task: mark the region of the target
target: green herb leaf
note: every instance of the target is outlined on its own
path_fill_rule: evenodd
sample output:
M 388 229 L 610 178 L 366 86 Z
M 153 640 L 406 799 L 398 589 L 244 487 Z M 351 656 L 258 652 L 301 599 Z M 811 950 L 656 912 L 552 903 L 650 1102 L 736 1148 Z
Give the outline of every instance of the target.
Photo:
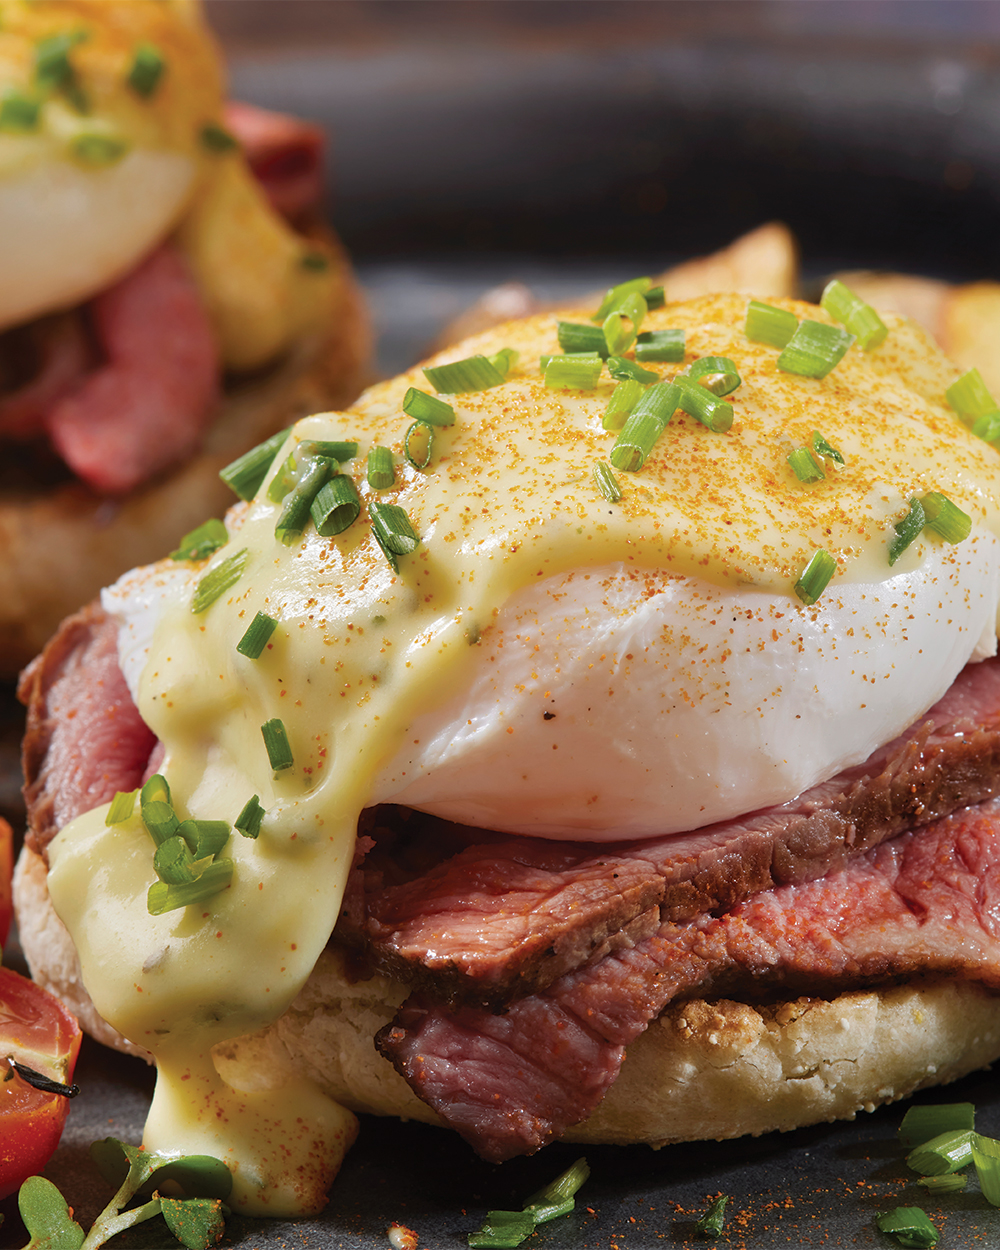
M 696 1222 L 695 1229 L 697 1236 L 704 1238 L 713 1238 L 721 1236 L 723 1231 L 725 1209 L 729 1199 L 727 1195 L 721 1195 L 712 1201 L 706 1213 Z
M 160 1196 L 161 1213 L 171 1233 L 189 1250 L 208 1250 L 220 1241 L 225 1231 L 225 1215 L 227 1210 L 219 1199 L 173 1199 Z
M 32 1176 L 23 1182 L 18 1193 L 18 1207 L 23 1221 L 30 1235 L 30 1240 L 23 1250 L 80 1250 L 84 1241 L 84 1230 L 72 1217 L 67 1203 L 53 1183 L 40 1176 Z

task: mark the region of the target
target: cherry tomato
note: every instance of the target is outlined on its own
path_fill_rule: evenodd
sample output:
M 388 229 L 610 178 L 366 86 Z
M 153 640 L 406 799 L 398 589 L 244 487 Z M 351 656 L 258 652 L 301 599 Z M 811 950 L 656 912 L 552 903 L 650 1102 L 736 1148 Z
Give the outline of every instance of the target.
M 75 1018 L 50 993 L 11 970 L 0 968 L 0 1199 L 14 1192 L 27 1177 L 40 1172 L 56 1149 L 68 1113 L 69 1099 L 62 1094 L 42 1092 L 23 1079 L 11 1065 L 11 1059 L 65 1085 L 71 1080 L 82 1035 Z
M 12 905 L 11 882 L 13 866 L 13 837 L 10 825 L 0 817 L 0 948 L 6 942 L 12 918 Z

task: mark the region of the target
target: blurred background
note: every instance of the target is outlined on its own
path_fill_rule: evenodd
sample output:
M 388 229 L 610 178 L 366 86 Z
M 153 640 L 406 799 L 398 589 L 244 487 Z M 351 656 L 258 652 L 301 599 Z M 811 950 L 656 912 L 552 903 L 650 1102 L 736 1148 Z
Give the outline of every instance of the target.
M 382 339 L 380 366 L 387 371 L 413 362 L 442 323 L 494 282 L 519 278 L 550 299 L 716 249 L 766 220 L 784 220 L 799 239 L 805 284 L 839 267 L 889 268 L 960 281 L 1000 276 L 1000 6 L 993 0 L 403 0 L 207 0 L 207 13 L 227 52 L 235 96 L 318 120 L 330 137 L 329 209 L 368 286 Z

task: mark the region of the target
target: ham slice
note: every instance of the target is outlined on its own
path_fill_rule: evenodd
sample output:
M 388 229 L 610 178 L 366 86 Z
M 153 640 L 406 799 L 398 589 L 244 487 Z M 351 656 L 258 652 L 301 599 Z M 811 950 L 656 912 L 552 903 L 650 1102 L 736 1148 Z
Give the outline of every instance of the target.
M 225 109 L 225 123 L 240 143 L 254 176 L 263 188 L 272 206 L 289 220 L 295 221 L 309 210 L 317 208 L 323 199 L 323 163 L 324 133 L 320 127 L 285 114 L 262 109 L 241 102 L 230 102 Z

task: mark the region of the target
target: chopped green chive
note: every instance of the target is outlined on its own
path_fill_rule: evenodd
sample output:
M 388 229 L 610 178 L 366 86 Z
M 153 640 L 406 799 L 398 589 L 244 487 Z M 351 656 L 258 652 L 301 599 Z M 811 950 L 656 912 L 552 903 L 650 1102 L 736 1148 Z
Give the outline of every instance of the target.
M 751 299 L 748 304 L 745 325 L 745 336 L 752 341 L 764 343 L 779 348 L 784 348 L 794 335 L 799 321 L 793 312 Z
M 153 867 L 160 880 L 170 885 L 178 885 L 188 883 L 196 879 L 196 875 L 192 868 L 194 857 L 184 837 L 175 834 L 167 838 L 157 846 L 153 860 Z
M 82 164 L 92 167 L 102 167 L 114 164 L 123 158 L 128 150 L 128 145 L 124 140 L 107 134 L 95 133 L 78 134 L 70 143 L 70 152 L 75 159 Z
M 647 388 L 634 407 L 633 412 L 638 415 L 648 414 L 654 416 L 665 426 L 681 403 L 681 389 L 674 382 L 660 382 Z
M 536 1225 L 535 1217 L 529 1212 L 517 1211 L 490 1210 L 487 1214 L 482 1226 L 477 1232 L 468 1235 L 468 1246 L 474 1250 L 512 1250 L 523 1242 L 534 1232 Z
M 505 379 L 509 373 L 519 363 L 520 355 L 514 348 L 503 348 L 498 352 L 486 358 Z
M 687 377 L 699 381 L 701 385 L 718 397 L 729 394 L 741 385 L 741 378 L 731 358 L 710 356 L 699 358 L 692 363 L 687 372 Z
M 921 533 L 926 523 L 923 506 L 918 498 L 912 497 L 909 502 L 908 512 L 900 521 L 893 523 L 896 535 L 890 542 L 888 553 L 888 562 L 891 567 L 899 557 Z
M 988 443 L 992 443 L 1000 437 L 1000 410 L 996 410 L 977 418 L 971 428 L 974 435 Z
M 140 810 L 143 824 L 155 843 L 159 844 L 175 834 L 179 823 L 178 819 L 171 805 L 167 802 L 160 800 L 148 801 L 142 801 Z
M 434 427 L 419 421 L 414 421 L 408 428 L 404 436 L 404 455 L 406 459 L 414 468 L 421 469 L 426 468 L 432 458 L 434 439 Z
M 135 48 L 132 64 L 127 77 L 128 85 L 139 95 L 144 98 L 149 98 L 155 93 L 167 65 L 160 51 L 153 44 L 141 43 Z
M 804 604 L 809 606 L 817 602 L 836 571 L 836 561 L 829 553 L 822 549 L 818 549 L 808 562 L 794 587 L 795 593 Z
M 420 541 L 405 510 L 401 506 L 375 500 L 369 503 L 369 513 L 373 535 L 394 572 L 399 572 L 397 556 L 413 553 L 419 545 Z
M 240 654 L 250 659 L 258 659 L 263 652 L 277 625 L 277 621 L 263 612 L 258 611 L 238 643 L 236 649 Z
M 972 519 L 946 496 L 939 492 L 930 492 L 921 499 L 925 517 L 925 527 L 932 530 L 949 543 L 956 544 L 965 540 L 971 531 Z
M 972 1139 L 975 1132 L 971 1129 L 947 1130 L 916 1147 L 908 1155 L 906 1161 L 908 1167 L 922 1175 L 942 1175 L 958 1171 L 972 1162 Z
M 411 387 L 407 390 L 402 403 L 403 412 L 415 420 L 432 426 L 443 427 L 452 425 L 456 420 L 454 408 L 450 404 L 416 388 Z
M 261 725 L 261 731 L 270 764 L 274 771 L 280 771 L 291 767 L 294 761 L 285 726 L 280 718 L 273 718 Z
M 916 1182 L 933 1194 L 940 1194 L 958 1192 L 964 1189 L 967 1183 L 967 1178 L 965 1174 L 950 1173 L 938 1176 L 921 1176 Z
M 634 354 L 637 361 L 663 362 L 682 362 L 685 354 L 685 331 L 681 329 L 664 329 L 666 330 L 641 332 L 637 337 Z
M 610 502 L 619 502 L 623 494 L 617 479 L 606 462 L 599 462 L 594 465 L 593 472 L 593 479 L 601 495 Z
M 324 253 L 315 249 L 308 249 L 301 252 L 298 263 L 301 269 L 312 272 L 326 272 L 330 267 L 330 258 Z
M 526 1201 L 521 1211 L 490 1210 L 481 1228 L 468 1236 L 468 1246 L 490 1250 L 512 1250 L 529 1237 L 538 1225 L 570 1212 L 575 1207 L 575 1194 L 590 1174 L 586 1159 L 581 1158 L 549 1185 L 539 1191 Z
M 570 354 L 551 356 L 544 370 L 544 383 L 547 388 L 564 389 L 592 390 L 596 387 L 603 367 L 603 358 L 597 352 L 579 352 Z
M 826 286 L 821 297 L 820 306 L 833 318 L 843 324 L 848 331 L 855 336 L 860 347 L 864 350 L 870 350 L 883 342 L 888 332 L 887 328 L 873 308 L 837 279 L 833 279 Z
M 246 803 L 234 822 L 234 827 L 244 836 L 255 840 L 259 835 L 265 811 L 259 800 L 259 796 L 255 794 Z
M 557 331 L 559 345 L 564 353 L 596 353 L 605 359 L 610 352 L 603 330 L 597 326 L 559 321 Z
M 618 383 L 602 418 L 602 427 L 607 430 L 618 430 L 622 428 L 628 415 L 634 408 L 645 392 L 646 388 L 644 384 L 634 379 L 624 379 Z
M 211 152 L 220 154 L 234 150 L 239 146 L 238 142 L 232 134 L 217 122 L 210 122 L 203 125 L 200 131 L 199 137 L 202 147 Z
M 712 1201 L 706 1213 L 696 1222 L 695 1229 L 697 1236 L 704 1238 L 713 1238 L 720 1237 L 723 1232 L 726 1206 L 728 1202 L 728 1195 L 721 1195 Z
M 287 427 L 233 461 L 220 471 L 219 477 L 240 499 L 249 500 L 253 498 L 266 476 L 278 452 L 286 440 L 291 428 Z
M 303 470 L 302 464 L 293 449 L 284 459 L 275 472 L 268 486 L 267 493 L 268 500 L 279 504 L 296 485 Z
M 875 1223 L 880 1231 L 896 1238 L 899 1244 L 912 1250 L 933 1247 L 938 1241 L 939 1233 L 922 1209 L 913 1207 L 898 1207 L 890 1211 L 877 1213 Z
M 724 433 L 731 428 L 734 417 L 732 405 L 726 401 L 715 396 L 698 382 L 679 374 L 673 381 L 680 391 L 679 407 L 715 433 Z
M 581 1157 L 551 1182 L 530 1196 L 523 1205 L 523 1209 L 535 1211 L 553 1204 L 561 1204 L 574 1198 L 578 1191 L 590 1176 L 590 1170 L 586 1157 Z M 541 1217 L 536 1217 L 537 1222 L 545 1222 Z
M 346 474 L 337 474 L 323 485 L 312 502 L 310 512 L 318 534 L 323 537 L 331 537 L 344 531 L 352 525 L 359 516 L 361 504 L 353 479 Z
M 249 561 L 249 550 L 244 548 L 222 561 L 203 576 L 197 584 L 190 606 L 192 614 L 200 614 L 209 607 L 241 578 Z
M 224 523 L 216 518 L 211 518 L 181 538 L 178 549 L 170 553 L 169 558 L 175 561 L 198 561 L 206 558 L 228 543 L 228 534 Z
M 112 826 L 124 822 L 132 816 L 139 791 L 134 790 L 127 792 L 116 792 L 111 802 L 105 821 L 106 826 Z
M 972 1152 L 977 1174 L 983 1194 L 991 1205 L 1000 1207 L 1000 1141 L 974 1133 L 972 1140 Z
M 660 377 L 656 372 L 644 369 L 635 362 L 620 356 L 610 356 L 607 361 L 608 371 L 616 381 L 631 380 L 647 383 L 660 382 Z
M 803 320 L 779 356 L 777 362 L 778 370 L 821 380 L 838 364 L 854 341 L 854 336 L 834 326 L 811 320 Z
M 76 76 L 76 72 L 69 59 L 69 55 L 73 48 L 90 37 L 86 30 L 79 29 L 71 32 L 61 32 L 38 41 L 35 48 L 35 81 L 44 90 L 58 90 L 64 93 L 78 111 L 83 112 L 87 111 L 87 103 Z
M 329 440 L 309 440 L 301 444 L 303 454 L 320 456 L 337 461 L 338 463 L 351 460 L 358 454 L 358 443 L 354 441 Z
M 140 799 L 142 804 L 157 802 L 172 803 L 168 784 L 162 774 L 153 774 L 141 788 Z
M 150 915 L 161 915 L 188 905 L 202 902 L 228 887 L 232 879 L 233 863 L 232 859 L 222 859 L 209 864 L 195 880 L 186 884 L 170 885 L 162 881 L 155 882 L 149 888 L 147 895 L 147 907 Z
M 623 471 L 635 472 L 642 468 L 653 447 L 665 428 L 665 423 L 652 414 L 633 411 L 623 426 L 609 455 L 610 462 L 616 468 Z
M 800 482 L 807 483 L 814 483 L 825 479 L 825 472 L 816 462 L 808 448 L 801 445 L 788 454 L 787 461 Z
M 394 484 L 395 478 L 392 453 L 389 448 L 377 445 L 370 448 L 367 458 L 367 480 L 370 487 L 379 490 L 388 488 Z
M 978 418 L 996 411 L 998 406 L 985 384 L 978 369 L 972 368 L 962 375 L 945 392 L 947 402 L 963 421 L 970 425 Z
M 424 367 L 423 372 L 428 381 L 438 393 L 456 394 L 474 392 L 492 388 L 503 383 L 506 376 L 490 360 L 481 355 L 471 357 L 441 365 Z
M 629 349 L 635 340 L 641 325 L 648 311 L 647 305 L 641 294 L 634 292 L 625 297 L 603 321 L 602 330 L 609 354 L 618 356 Z
M 652 310 L 663 306 L 665 302 L 665 293 L 663 285 L 651 287 L 642 293 L 648 309 Z
M 608 290 L 599 308 L 592 318 L 594 322 L 601 323 L 613 312 L 618 310 L 631 295 L 636 294 L 641 295 L 652 287 L 651 279 L 647 277 L 641 277 L 616 285 Z
M 818 430 L 814 430 L 811 437 L 812 450 L 824 458 L 832 460 L 839 466 L 845 466 L 845 460 L 841 453 L 826 440 Z
M 962 1103 L 934 1104 L 911 1106 L 904 1115 L 898 1131 L 902 1144 L 907 1147 L 918 1146 L 943 1133 L 975 1129 L 975 1107 L 971 1102 Z
M 335 470 L 334 462 L 322 456 L 307 457 L 303 460 L 300 477 L 296 485 L 285 497 L 282 509 L 275 526 L 275 536 L 284 546 L 290 546 L 301 537 L 310 517 L 312 505 L 319 492 Z
M 231 834 L 231 828 L 227 821 L 213 820 L 197 820 L 189 819 L 180 823 L 177 829 L 177 835 L 184 839 L 190 849 L 195 860 L 213 858 L 227 842 Z
M 9 89 L 0 102 L 0 132 L 27 133 L 37 130 L 40 116 L 40 101 L 27 96 L 14 89 Z

